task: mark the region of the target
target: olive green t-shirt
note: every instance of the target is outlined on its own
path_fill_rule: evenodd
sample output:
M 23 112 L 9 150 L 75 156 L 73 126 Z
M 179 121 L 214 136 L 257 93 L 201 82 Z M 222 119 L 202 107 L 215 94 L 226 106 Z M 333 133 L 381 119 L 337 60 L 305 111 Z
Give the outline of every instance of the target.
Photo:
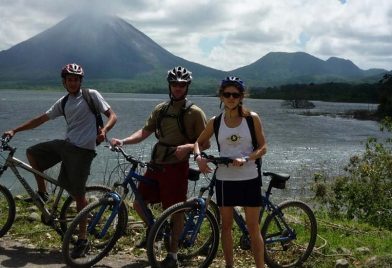
M 175 150 L 177 146 L 189 143 L 194 143 L 205 127 L 207 122 L 205 114 L 199 107 L 194 104 L 188 109 L 184 115 L 184 122 L 185 132 L 190 140 L 188 140 L 182 133 L 179 126 L 178 119 L 181 110 L 186 100 L 172 103 L 167 110 L 166 115 L 161 120 L 160 127 L 161 125 L 161 133 L 158 134 L 159 140 L 157 144 L 154 147 L 152 154 L 152 160 L 157 163 L 167 164 L 188 161 L 187 159 L 178 160 L 174 154 Z M 147 120 L 143 129 L 154 133 L 158 128 L 157 121 L 159 114 L 166 103 L 160 103 L 154 109 Z

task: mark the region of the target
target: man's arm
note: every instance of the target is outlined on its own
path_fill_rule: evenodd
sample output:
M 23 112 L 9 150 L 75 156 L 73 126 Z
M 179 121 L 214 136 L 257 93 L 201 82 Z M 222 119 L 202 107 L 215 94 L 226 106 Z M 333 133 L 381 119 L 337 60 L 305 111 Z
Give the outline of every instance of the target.
M 113 138 L 111 142 L 115 145 L 135 144 L 142 141 L 151 135 L 152 133 L 154 133 L 144 129 L 139 129 L 139 130 L 135 132 L 128 137 L 121 140 L 119 139 Z
M 107 133 L 111 130 L 116 123 L 117 122 L 117 118 L 116 114 L 112 109 L 108 109 L 104 114 L 108 119 L 106 123 L 103 128 L 100 129 L 100 132 L 97 138 L 97 141 L 100 142 L 104 141 L 105 138 Z
M 47 114 L 45 113 L 43 114 L 38 116 L 30 120 L 29 120 L 13 129 L 4 132 L 5 135 L 13 136 L 18 132 L 27 130 L 35 128 L 41 125 L 49 120 L 49 118 Z

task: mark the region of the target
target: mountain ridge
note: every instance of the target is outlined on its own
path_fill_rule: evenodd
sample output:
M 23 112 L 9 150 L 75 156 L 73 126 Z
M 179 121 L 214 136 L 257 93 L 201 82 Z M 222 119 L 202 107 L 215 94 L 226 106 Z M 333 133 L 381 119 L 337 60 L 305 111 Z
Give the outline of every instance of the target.
M 71 62 L 77 62 L 85 68 L 87 80 L 111 80 L 120 79 L 130 81 L 135 81 L 139 84 L 147 81 L 151 84 L 162 80 L 167 70 L 175 66 L 182 65 L 191 70 L 195 78 L 195 83 L 201 85 L 210 85 L 214 84 L 228 74 L 239 76 L 250 85 L 271 86 L 288 83 L 326 82 L 331 81 L 357 82 L 387 72 L 382 69 L 376 69 L 362 70 L 349 60 L 336 57 L 331 57 L 325 61 L 304 52 L 270 52 L 251 64 L 227 72 L 186 60 L 171 53 L 162 47 L 142 32 L 124 20 L 116 16 L 108 15 L 88 15 L 74 14 L 64 19 L 48 29 L 6 50 L 0 51 L 0 81 L 20 83 L 46 83 L 58 81 L 61 67 L 65 64 Z M 4 83 L 0 83 L 0 88 L 4 87 Z

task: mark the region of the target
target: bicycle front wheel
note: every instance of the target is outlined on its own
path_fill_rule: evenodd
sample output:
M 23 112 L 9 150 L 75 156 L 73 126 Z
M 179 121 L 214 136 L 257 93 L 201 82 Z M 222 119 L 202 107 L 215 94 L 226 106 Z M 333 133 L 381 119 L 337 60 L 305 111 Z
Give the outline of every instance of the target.
M 265 260 L 269 267 L 277 268 L 286 267 L 297 267 L 307 260 L 313 249 L 317 238 L 317 223 L 313 211 L 305 203 L 298 201 L 287 201 L 280 204 L 277 210 L 267 217 L 262 229 L 262 234 L 265 245 Z
M 0 237 L 4 236 L 8 231 L 11 227 L 15 219 L 16 210 L 15 207 L 15 202 L 10 191 L 4 186 L 0 184 Z
M 176 204 L 165 210 L 161 216 L 154 224 L 149 234 L 147 246 L 147 253 L 149 261 L 152 267 L 161 267 L 161 263 L 168 253 L 170 249 L 174 251 L 177 246 L 178 250 L 177 254 L 180 267 L 208 267 L 216 256 L 219 243 L 219 227 L 217 221 L 209 209 L 203 216 L 194 199 L 189 201 Z M 176 232 L 173 227 L 173 218 L 176 218 L 183 222 Z M 196 235 L 196 239 L 192 240 L 192 235 Z M 200 226 L 196 225 L 200 219 L 201 223 Z M 178 243 L 172 242 L 178 240 Z
M 110 197 L 105 197 L 96 202 L 91 203 L 80 212 L 72 222 L 66 232 L 63 240 L 62 251 L 66 264 L 72 267 L 90 267 L 98 262 L 107 255 L 114 246 L 119 238 L 124 234 L 127 224 L 127 209 L 124 203 L 122 201 L 117 211 L 115 208 L 115 201 Z M 86 251 L 82 256 L 75 257 L 73 253 L 76 243 L 77 237 L 79 233 L 79 224 L 87 219 L 88 224 L 87 231 L 87 239 L 89 243 L 88 249 Z M 112 217 L 112 221 L 108 220 Z
M 76 203 L 72 197 L 73 196 L 68 196 L 66 200 L 64 202 L 61 209 L 59 218 L 60 220 L 60 227 L 64 234 L 65 233 L 71 221 L 75 218 L 78 213 L 76 206 Z M 97 201 L 101 198 L 107 193 L 111 191 L 109 187 L 101 185 L 94 185 L 90 186 L 86 186 L 86 193 L 85 195 L 88 203 L 91 203 Z

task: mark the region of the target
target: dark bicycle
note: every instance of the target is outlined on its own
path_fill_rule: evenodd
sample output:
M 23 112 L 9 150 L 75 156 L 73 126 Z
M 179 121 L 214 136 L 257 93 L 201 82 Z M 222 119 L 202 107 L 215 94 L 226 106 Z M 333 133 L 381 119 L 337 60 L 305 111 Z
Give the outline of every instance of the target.
M 317 223 L 314 215 L 309 206 L 300 201 L 289 200 L 277 205 L 273 204 L 270 199 L 272 188 L 284 189 L 286 182 L 291 176 L 264 171 L 262 175 L 271 177 L 266 193 L 262 196 L 262 209 L 260 213 L 261 232 L 265 245 L 265 260 L 269 267 L 292 267 L 299 266 L 307 260 L 315 245 L 317 233 Z M 179 246 L 178 259 L 181 266 L 208 267 L 216 256 L 219 242 L 219 231 L 216 220 L 213 214 L 209 212 L 208 206 L 217 206 L 211 199 L 214 193 L 215 177 L 215 172 L 208 186 L 201 188 L 198 197 L 169 207 L 157 220 L 150 232 L 147 245 L 147 254 L 152 267 L 160 267 L 160 263 L 165 257 L 167 253 L 167 246 L 161 246 L 167 244 L 170 237 L 170 219 L 173 214 L 182 213 L 186 215 L 183 230 L 179 238 Z M 243 234 L 240 243 L 241 249 L 250 249 L 249 234 L 243 217 L 238 210 L 234 208 L 234 220 Z M 202 153 L 202 157 L 206 158 L 216 166 L 220 164 L 229 165 L 233 160 L 223 157 L 216 157 Z M 205 191 L 208 191 L 208 196 L 204 197 Z

